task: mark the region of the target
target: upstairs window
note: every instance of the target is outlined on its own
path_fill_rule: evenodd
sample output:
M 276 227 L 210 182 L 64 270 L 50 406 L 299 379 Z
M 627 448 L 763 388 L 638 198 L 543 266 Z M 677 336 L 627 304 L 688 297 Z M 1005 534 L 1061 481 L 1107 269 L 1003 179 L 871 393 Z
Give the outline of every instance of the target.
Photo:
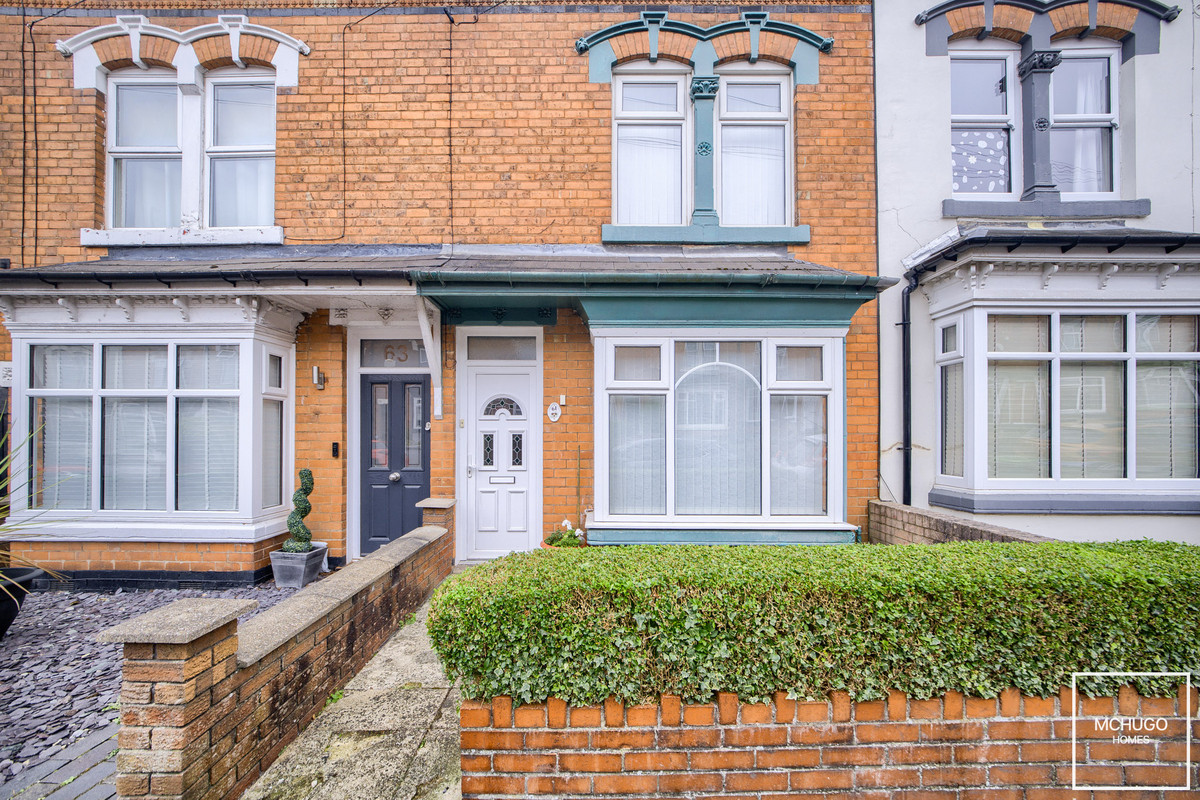
M 209 80 L 207 159 L 209 195 L 208 210 L 209 224 L 214 227 L 265 226 L 273 224 L 275 147 L 275 86 L 268 82 L 247 83 L 237 74 L 227 78 L 216 77 Z
M 689 157 L 685 159 L 685 143 L 690 144 L 690 125 L 691 105 L 686 92 L 687 74 L 677 68 L 665 67 L 646 73 L 619 77 L 614 80 L 614 217 L 618 225 L 686 225 L 685 214 L 690 212 L 690 194 L 686 189 L 690 172 L 690 147 L 686 149 Z
M 792 185 L 790 150 L 791 144 L 791 79 L 789 71 L 753 68 L 722 72 L 721 87 L 718 96 L 719 119 L 718 130 L 719 198 L 718 207 L 721 224 L 736 226 L 780 226 L 789 224 L 791 217 L 790 193 L 787 188 Z
M 207 78 L 201 98 L 182 93 L 169 70 L 115 72 L 109 81 L 109 96 L 113 98 L 107 135 L 109 182 L 109 227 L 118 229 L 263 228 L 274 224 L 275 134 L 275 88 L 273 72 L 263 69 L 218 70 Z
M 1116 127 L 1116 102 L 1112 78 L 1116 67 L 1115 53 L 1102 51 L 1063 52 L 1063 61 L 1053 72 L 1051 82 L 1052 125 L 1050 134 L 1052 175 L 1061 193 L 1109 193 L 1114 190 L 1115 180 L 1114 143 Z
M 160 72 L 146 75 L 144 79 L 132 77 L 114 80 L 111 95 L 114 100 L 108 132 L 109 169 L 112 180 L 112 223 L 115 227 L 144 228 L 174 227 L 179 225 L 182 151 L 179 138 L 179 93 L 170 73 Z
M 958 194 L 1016 195 L 1020 178 L 1016 164 L 1019 152 L 1018 103 L 1013 78 L 1015 74 L 1015 53 L 993 52 L 965 53 L 951 58 L 951 155 L 953 174 L 953 191 Z

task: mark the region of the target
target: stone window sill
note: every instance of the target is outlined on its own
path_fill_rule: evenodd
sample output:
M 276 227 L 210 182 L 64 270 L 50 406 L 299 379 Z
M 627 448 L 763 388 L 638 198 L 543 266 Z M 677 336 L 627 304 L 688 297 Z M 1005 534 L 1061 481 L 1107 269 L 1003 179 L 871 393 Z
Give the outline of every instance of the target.
M 1036 217 L 1040 218 L 1073 219 L 1128 217 L 1144 217 L 1150 214 L 1150 199 L 1124 200 L 1088 200 L 1070 201 L 1043 199 L 1007 201 L 946 199 L 942 205 L 943 217 L 1018 218 Z
M 148 246 L 199 245 L 282 244 L 284 240 L 283 228 L 276 226 L 224 228 L 169 228 L 159 229 L 137 228 L 100 230 L 96 229 L 81 229 L 80 245 L 101 247 L 116 246 Z
M 973 513 L 1018 514 L 1122 514 L 1187 515 L 1200 513 L 1200 497 L 1195 493 L 1182 492 L 1160 493 L 1142 492 L 1125 494 L 1110 492 L 1039 492 L 985 493 L 962 489 L 934 487 L 929 493 L 928 502 L 932 506 Z
M 606 244 L 738 244 L 757 245 L 780 244 L 803 244 L 810 242 L 810 229 L 808 225 L 790 227 L 775 226 L 739 227 L 710 225 L 648 226 L 618 225 L 604 224 L 602 228 L 602 242 Z

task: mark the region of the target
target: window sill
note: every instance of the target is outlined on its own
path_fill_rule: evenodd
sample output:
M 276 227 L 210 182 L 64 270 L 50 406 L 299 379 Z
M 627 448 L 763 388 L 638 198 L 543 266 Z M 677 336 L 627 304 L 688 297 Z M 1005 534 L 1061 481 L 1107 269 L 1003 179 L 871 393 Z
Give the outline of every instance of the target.
M 283 228 L 278 226 L 262 226 L 256 227 L 222 228 L 175 228 L 157 229 L 137 228 L 101 230 L 97 229 L 81 229 L 80 240 L 82 246 L 139 246 L 196 245 L 282 244 L 284 240 Z
M 650 226 L 604 224 L 602 228 L 601 241 L 606 244 L 748 244 L 757 245 L 780 244 L 803 244 L 810 242 L 810 227 L 806 225 L 792 227 L 780 226 L 739 227 L 710 225 Z
M 1078 219 L 1124 217 L 1145 217 L 1151 213 L 1150 199 L 1124 200 L 1056 200 L 1043 198 L 1027 200 L 973 200 L 947 199 L 942 202 L 942 213 L 944 217 L 1020 218 L 1035 217 L 1046 217 L 1062 219 Z
M 719 545 L 741 544 L 748 545 L 812 545 L 853 544 L 857 538 L 857 529 L 835 523 L 810 529 L 763 530 L 731 529 L 655 529 L 639 527 L 605 528 L 589 526 L 587 530 L 588 545 L 680 544 Z
M 1161 492 L 1142 490 L 1125 494 L 1108 491 L 1064 492 L 1040 491 L 988 493 L 963 489 L 935 488 L 929 492 L 928 501 L 930 505 L 960 511 L 976 513 L 1017 514 L 1027 513 L 1044 514 L 1128 514 L 1187 515 L 1200 513 L 1200 495 L 1189 491 Z

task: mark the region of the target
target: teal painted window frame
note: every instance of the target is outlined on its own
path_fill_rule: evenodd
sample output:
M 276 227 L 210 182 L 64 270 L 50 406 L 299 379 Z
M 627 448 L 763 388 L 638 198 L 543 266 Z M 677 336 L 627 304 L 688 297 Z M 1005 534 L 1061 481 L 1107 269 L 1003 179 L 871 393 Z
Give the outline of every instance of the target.
M 819 53 L 831 51 L 834 40 L 820 36 L 803 27 L 770 19 L 768 12 L 743 12 L 740 19 L 705 28 L 669 19 L 667 12 L 643 12 L 638 19 L 617 23 L 578 40 L 575 50 L 588 55 L 589 82 L 614 84 L 615 53 L 609 39 L 628 33 L 646 31 L 650 43 L 649 70 L 659 61 L 658 39 L 661 30 L 682 34 L 696 41 L 690 58 L 691 74 L 691 120 L 692 142 L 685 141 L 685 151 L 692 149 L 691 223 L 680 225 L 639 225 L 603 224 L 600 239 L 607 244 L 735 244 L 758 245 L 800 244 L 810 242 L 811 232 L 808 225 L 754 226 L 721 226 L 716 206 L 716 134 L 720 123 L 715 102 L 722 78 L 717 74 L 717 52 L 711 41 L 722 36 L 746 32 L 750 37 L 749 65 L 759 62 L 759 38 L 762 31 L 786 35 L 797 41 L 789 64 L 792 74 L 792 93 L 788 106 L 794 109 L 794 86 L 819 84 Z M 793 165 L 789 168 L 790 216 L 794 221 L 794 153 L 790 153 Z M 614 214 L 616 205 L 615 130 L 614 124 L 613 174 Z M 618 100 L 614 90 L 614 120 Z

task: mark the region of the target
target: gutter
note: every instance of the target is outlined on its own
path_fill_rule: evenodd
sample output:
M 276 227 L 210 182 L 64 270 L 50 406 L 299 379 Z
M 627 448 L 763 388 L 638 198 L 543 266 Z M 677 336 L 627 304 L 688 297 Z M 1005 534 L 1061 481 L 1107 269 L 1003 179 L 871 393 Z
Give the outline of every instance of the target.
M 413 282 L 410 269 L 385 268 L 365 271 L 350 269 L 222 270 L 156 272 L 152 270 L 109 271 L 53 271 L 30 269 L 0 270 L 0 283 L 30 280 L 40 281 L 56 288 L 61 283 L 88 281 L 98 282 L 112 288 L 113 283 L 129 281 L 154 281 L 170 287 L 172 282 L 203 281 L 221 280 L 236 286 L 238 282 L 257 283 L 273 280 L 295 280 L 307 285 L 309 280 L 340 279 L 355 280 L 361 287 L 364 278 L 380 278 L 406 281 L 410 286 Z
M 556 283 L 581 285 L 585 287 L 619 284 L 742 284 L 763 286 L 776 284 L 844 287 L 859 289 L 882 289 L 897 284 L 897 279 L 848 273 L 842 274 L 738 271 L 718 272 L 657 272 L 589 271 L 570 272 L 558 271 L 456 271 L 414 270 L 411 275 L 423 295 L 430 285 L 443 286 L 476 283 L 516 285 L 534 283 Z

